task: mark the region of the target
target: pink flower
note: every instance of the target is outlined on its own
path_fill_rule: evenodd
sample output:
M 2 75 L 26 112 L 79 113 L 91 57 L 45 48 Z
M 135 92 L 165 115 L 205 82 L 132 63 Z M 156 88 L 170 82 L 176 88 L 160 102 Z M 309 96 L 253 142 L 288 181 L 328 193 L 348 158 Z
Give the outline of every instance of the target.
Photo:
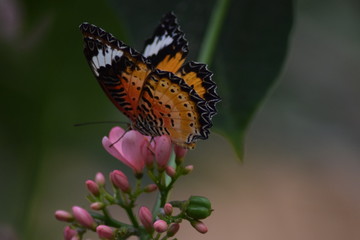
M 168 176 L 173 177 L 176 175 L 176 170 L 171 166 L 167 166 L 165 170 Z
M 180 225 L 179 223 L 175 223 L 171 225 L 170 226 L 168 230 L 167 235 L 169 237 L 175 236 L 174 235 L 179 231 Z
M 199 232 L 203 234 L 207 233 L 208 229 L 206 225 L 203 222 L 199 221 L 193 221 L 195 222 L 191 222 L 191 225 Z
M 101 202 L 93 202 L 92 204 L 91 202 L 90 208 L 94 210 L 98 210 L 96 211 L 101 210 L 103 209 L 105 205 Z
M 181 146 L 175 144 L 174 149 L 175 154 L 177 158 L 184 158 L 184 157 L 186 154 L 188 150 L 188 149 L 185 148 Z
M 63 210 L 58 210 L 55 212 L 55 216 L 57 220 L 62 221 L 69 222 L 73 220 L 74 218 L 71 213 L 68 212 Z
M 73 229 L 69 226 L 66 226 L 64 229 L 64 238 L 65 240 L 69 240 L 76 239 L 77 233 L 77 231 Z
M 85 227 L 92 229 L 94 229 L 96 226 L 96 224 L 94 220 L 90 214 L 89 213 L 89 212 L 82 208 L 78 206 L 73 206 L 72 208 L 73 214 L 75 218 L 79 223 Z
M 91 194 L 92 193 L 95 196 L 99 196 L 99 194 L 100 194 L 98 185 L 96 184 L 97 183 L 91 180 L 87 180 L 85 183 L 87 188 Z
M 105 184 L 105 179 L 104 175 L 100 172 L 98 172 L 95 177 L 95 182 L 100 186 L 104 186 Z
M 153 225 L 154 228 L 156 232 L 161 233 L 165 232 L 167 230 L 168 226 L 168 225 L 164 220 L 158 219 L 160 220 L 156 220 Z
M 145 228 L 148 231 L 152 231 L 153 227 L 153 217 L 151 212 L 147 207 L 143 206 L 141 207 L 140 207 L 138 215 L 139 215 L 139 218 L 142 224 Z
M 185 175 L 186 175 L 192 172 L 194 168 L 194 166 L 193 165 L 189 165 L 185 167 L 184 168 L 182 173 Z
M 119 127 L 115 127 L 110 130 L 109 137 L 105 136 L 102 141 L 104 148 L 113 156 L 131 168 L 132 168 L 136 175 L 141 175 L 147 158 L 146 151 L 143 149 L 149 147 L 149 142 L 148 138 L 137 131 L 131 130 L 127 132 L 123 129 Z
M 148 193 L 153 192 L 158 189 L 158 188 L 156 184 L 150 184 L 148 185 L 144 188 L 144 192 Z
M 173 212 L 173 207 L 170 203 L 166 203 L 164 206 L 164 211 L 166 215 L 171 216 L 171 215 Z
M 114 186 L 118 188 L 122 191 L 127 193 L 130 192 L 130 188 L 128 179 L 126 175 L 122 172 L 119 170 L 115 170 L 110 173 L 110 179 Z
M 167 135 L 161 135 L 163 136 L 158 136 L 154 138 L 155 144 L 155 157 L 159 170 L 164 170 L 166 167 L 170 158 L 170 157 L 172 150 L 172 145 L 170 137 Z
M 96 229 L 96 231 L 98 235 L 101 239 L 112 239 L 114 236 L 114 232 L 112 228 L 108 226 L 104 225 L 99 225 Z

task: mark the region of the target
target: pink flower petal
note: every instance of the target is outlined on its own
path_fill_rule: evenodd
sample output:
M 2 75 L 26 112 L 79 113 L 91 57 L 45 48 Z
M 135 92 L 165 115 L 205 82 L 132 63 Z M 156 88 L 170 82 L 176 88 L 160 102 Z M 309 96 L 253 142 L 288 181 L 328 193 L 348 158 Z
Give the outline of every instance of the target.
M 121 151 L 121 141 L 125 135 L 126 133 L 126 131 L 120 127 L 116 126 L 118 127 L 114 127 L 110 130 L 109 137 L 110 142 L 112 143 L 115 148 L 117 148 L 118 151 Z
M 145 163 L 145 157 L 141 148 L 144 143 L 144 141 L 147 141 L 145 137 L 141 134 L 134 130 L 130 130 L 132 131 L 127 132 L 123 138 L 121 142 L 121 154 L 126 157 L 127 161 L 131 164 L 134 171 L 138 173 L 141 173 L 144 167 Z
M 109 139 L 109 138 L 105 136 L 104 138 L 103 136 L 102 143 L 104 147 L 108 152 L 109 153 L 116 158 L 122 161 L 123 158 L 124 160 L 124 158 L 113 144 Z

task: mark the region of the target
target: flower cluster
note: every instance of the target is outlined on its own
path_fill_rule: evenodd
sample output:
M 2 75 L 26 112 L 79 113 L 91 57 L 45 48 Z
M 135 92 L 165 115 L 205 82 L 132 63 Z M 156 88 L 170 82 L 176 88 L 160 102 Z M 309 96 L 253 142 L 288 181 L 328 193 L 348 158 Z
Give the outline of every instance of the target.
M 177 233 L 183 220 L 187 220 L 199 233 L 206 233 L 208 229 L 201 220 L 209 216 L 212 211 L 210 202 L 207 198 L 199 196 L 191 196 L 188 200 L 178 201 L 168 201 L 169 193 L 177 179 L 182 176 L 189 174 L 193 169 L 192 165 L 185 166 L 183 160 L 187 150 L 178 146 L 172 146 L 171 139 L 166 135 L 152 138 L 141 134 L 134 130 L 126 131 L 119 127 L 114 127 L 110 132 L 108 137 L 104 137 L 102 141 L 104 148 L 113 156 L 132 169 L 137 183 L 132 185 L 126 175 L 121 170 L 115 170 L 110 173 L 109 177 L 112 187 L 110 192 L 106 187 L 106 179 L 102 173 L 97 173 L 93 180 L 87 180 L 85 184 L 89 192 L 88 198 L 92 212 L 78 206 L 73 206 L 71 212 L 61 210 L 55 211 L 55 217 L 59 220 L 70 224 L 64 228 L 64 240 L 71 240 L 82 239 L 87 230 L 95 231 L 101 239 L 126 239 L 132 236 L 136 236 L 140 239 L 170 239 Z M 159 200 L 152 211 L 146 206 L 142 206 L 136 210 L 136 200 L 142 194 L 147 194 L 157 191 Z M 108 207 L 116 205 L 124 209 L 131 223 L 127 224 L 113 218 Z M 142 186 L 143 174 L 147 174 L 153 183 Z M 172 209 L 179 208 L 176 215 Z

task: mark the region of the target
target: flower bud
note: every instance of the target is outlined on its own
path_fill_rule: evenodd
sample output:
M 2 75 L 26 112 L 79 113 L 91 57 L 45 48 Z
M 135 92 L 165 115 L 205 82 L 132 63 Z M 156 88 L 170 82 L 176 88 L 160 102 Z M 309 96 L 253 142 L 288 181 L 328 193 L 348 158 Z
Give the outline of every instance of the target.
M 120 189 L 124 192 L 128 193 L 130 192 L 130 188 L 127 176 L 122 172 L 118 170 L 114 170 L 114 171 L 110 173 L 110 177 L 111 181 L 115 187 L 119 188 Z
M 57 220 L 66 222 L 70 222 L 74 220 L 74 218 L 72 214 L 66 211 L 62 210 L 58 210 L 55 212 L 55 216 Z
M 105 184 L 105 179 L 104 175 L 100 172 L 98 172 L 95 177 L 95 182 L 100 186 L 104 186 Z
M 150 137 L 149 137 L 147 142 L 145 142 L 141 149 L 142 149 L 143 154 L 145 157 L 145 164 L 148 169 L 153 169 L 153 165 L 155 156 L 154 155 L 155 149 L 155 145 L 154 141 L 152 141 Z
M 174 153 L 175 151 L 176 158 L 183 159 L 186 154 L 188 150 L 188 149 L 185 148 L 181 146 L 175 144 L 174 149 Z
M 168 163 L 172 150 L 172 145 L 170 137 L 167 135 L 163 135 L 154 138 L 155 144 L 155 157 L 157 164 L 159 170 L 162 171 L 164 170 Z
M 172 237 L 179 231 L 180 225 L 179 223 L 175 223 L 171 225 L 170 224 L 169 230 L 168 228 L 167 235 L 168 237 Z
M 187 165 L 189 166 L 185 166 L 182 173 L 184 175 L 186 175 L 192 172 L 194 168 L 194 166 L 192 165 Z
M 108 226 L 104 225 L 99 225 L 96 229 L 97 235 L 98 233 L 99 238 L 104 239 L 113 239 L 114 235 L 114 232 L 112 228 Z
M 77 233 L 78 232 L 70 227 L 71 226 L 66 226 L 64 229 L 63 235 L 64 233 L 64 238 L 65 240 L 69 240 L 76 239 Z
M 170 166 L 167 166 L 165 170 L 168 176 L 173 177 L 175 176 L 176 172 L 174 168 Z
M 91 180 L 88 180 L 84 183 L 86 183 L 86 186 L 90 193 L 94 195 L 95 196 L 99 196 L 99 194 L 100 194 L 98 185 L 96 184 L 97 183 Z
M 195 221 L 191 222 L 191 225 L 199 232 L 203 234 L 205 234 L 208 230 L 207 226 L 202 222 L 200 221 Z
M 173 207 L 170 203 L 166 203 L 164 206 L 164 212 L 166 215 L 171 216 L 173 212 Z
M 188 204 L 186 210 L 186 214 L 190 217 L 196 219 L 203 219 L 209 216 L 210 216 L 211 212 L 212 212 L 211 205 L 210 201 L 206 198 L 201 196 L 191 196 L 188 201 Z
M 94 220 L 90 214 L 84 209 L 78 206 L 75 206 L 72 208 L 73 214 L 75 218 L 79 223 L 85 227 L 92 229 L 95 229 L 96 224 Z
M 157 190 L 157 185 L 155 184 L 151 184 L 147 185 L 144 189 L 144 192 L 149 193 L 154 191 Z
M 158 219 L 160 220 L 156 220 L 153 225 L 154 228 L 156 232 L 161 233 L 165 232 L 167 230 L 168 226 L 168 225 L 164 220 Z
M 140 207 L 138 215 L 139 215 L 139 218 L 142 224 L 148 232 L 152 232 L 153 228 L 153 217 L 151 212 L 147 207 L 141 206 L 143 207 Z
M 91 203 L 90 208 L 94 210 L 98 210 L 96 211 L 101 210 L 103 209 L 105 205 L 101 202 L 93 202 L 95 203 Z

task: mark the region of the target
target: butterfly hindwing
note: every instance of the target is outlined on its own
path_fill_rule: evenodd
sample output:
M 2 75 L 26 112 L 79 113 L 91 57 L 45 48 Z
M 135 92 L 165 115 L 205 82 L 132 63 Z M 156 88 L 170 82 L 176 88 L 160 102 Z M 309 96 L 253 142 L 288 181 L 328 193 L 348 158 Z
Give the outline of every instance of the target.
M 210 111 L 210 115 L 213 116 L 217 113 L 216 105 L 220 100 L 220 98 L 216 91 L 216 83 L 212 79 L 213 74 L 208 69 L 206 64 L 194 62 L 192 61 L 183 65 L 176 74 L 178 76 L 184 80 L 187 85 L 194 89 L 199 96 L 206 101 Z
M 158 69 L 165 71 L 173 72 L 177 72 L 184 62 L 186 57 L 188 53 L 188 45 L 187 41 L 184 37 L 184 33 L 180 29 L 176 17 L 173 13 L 169 13 L 162 18 L 160 25 L 156 29 L 152 37 L 145 42 L 144 50 L 143 53 L 145 57 L 149 59 L 153 66 Z
M 139 98 L 145 81 L 151 70 L 148 62 L 142 55 L 115 38 L 109 33 L 93 25 L 87 23 L 83 23 L 80 28 L 84 36 L 84 53 L 92 70 L 104 91 L 117 108 L 132 120 L 136 119 Z
M 153 135 L 161 135 L 165 134 L 169 135 L 174 143 L 189 148 L 193 148 L 197 139 L 206 139 L 209 133 L 208 129 L 212 126 L 210 117 L 206 103 L 203 99 L 180 78 L 169 72 L 155 70 L 150 76 L 144 87 L 143 94 L 139 102 L 139 109 L 140 113 L 135 125 L 139 130 L 146 129 L 145 132 L 152 132 Z

